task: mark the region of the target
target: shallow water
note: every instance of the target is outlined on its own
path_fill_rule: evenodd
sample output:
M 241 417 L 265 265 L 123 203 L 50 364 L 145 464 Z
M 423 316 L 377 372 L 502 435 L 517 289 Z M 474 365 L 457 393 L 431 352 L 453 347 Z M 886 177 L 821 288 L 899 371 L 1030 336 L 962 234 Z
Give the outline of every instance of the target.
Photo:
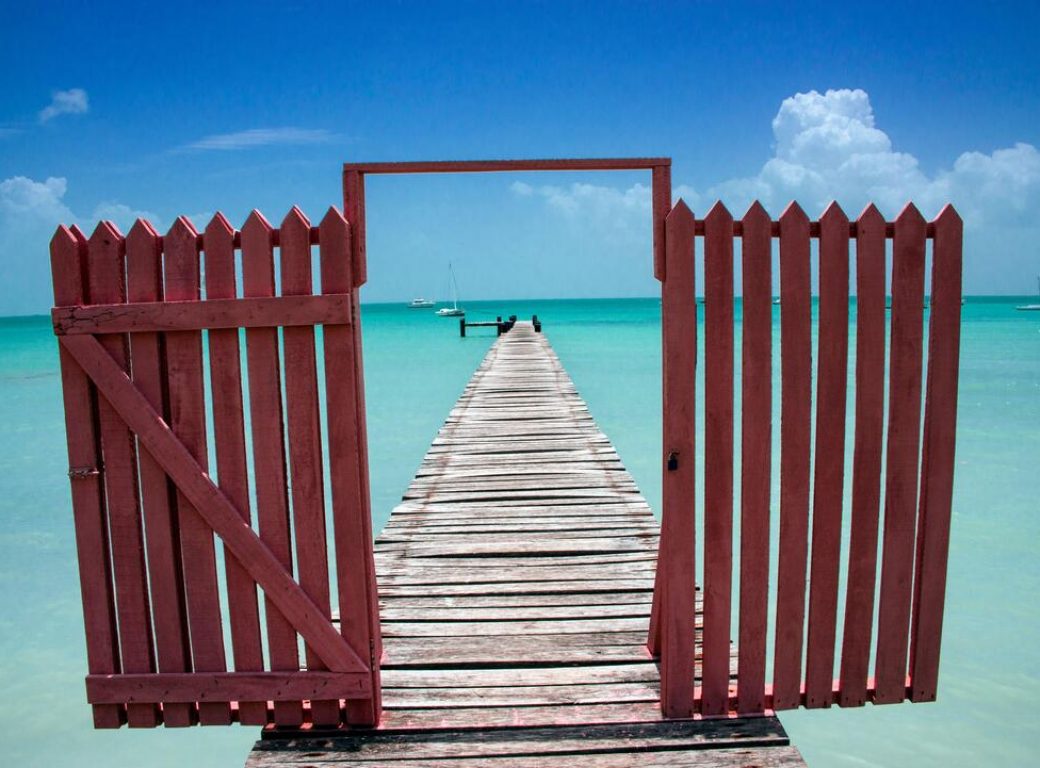
M 1014 312 L 1015 299 L 970 299 L 964 308 L 957 461 L 949 588 L 938 703 L 782 714 L 793 741 L 813 766 L 931 766 L 1018 765 L 1034 763 L 1040 732 L 1030 707 L 1040 693 L 1040 562 L 1040 313 Z M 241 765 L 257 730 L 245 728 L 94 732 L 83 693 L 84 649 L 69 501 L 56 349 L 47 318 L 0 319 L 0 471 L 4 478 L 0 502 L 0 729 L 9 765 L 206 766 L 226 768 Z M 374 524 L 378 530 L 410 480 L 431 439 L 493 339 L 493 330 L 471 330 L 469 338 L 459 339 L 457 321 L 398 306 L 371 305 L 363 313 Z M 470 319 L 489 319 L 498 314 L 539 315 L 557 353 L 653 507 L 659 507 L 660 389 L 659 302 L 655 300 L 623 300 L 475 302 L 469 305 Z

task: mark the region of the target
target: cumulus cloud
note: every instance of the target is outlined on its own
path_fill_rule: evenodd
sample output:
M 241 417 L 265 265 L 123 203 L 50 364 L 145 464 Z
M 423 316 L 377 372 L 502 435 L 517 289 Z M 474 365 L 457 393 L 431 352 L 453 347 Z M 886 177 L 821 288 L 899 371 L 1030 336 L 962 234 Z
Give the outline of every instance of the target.
M 53 93 L 51 103 L 39 112 L 39 119 L 41 123 L 45 123 L 61 115 L 68 114 L 83 114 L 89 111 L 89 101 L 87 92 L 79 87 L 66 90 L 58 90 Z
M 180 150 L 215 151 L 233 151 L 273 145 L 302 145 L 327 143 L 335 140 L 335 134 L 325 129 L 308 129 L 293 127 L 284 127 L 280 128 L 257 128 L 236 132 L 210 135 L 183 146 Z
M 913 155 L 895 149 L 889 136 L 877 126 L 868 94 L 859 88 L 797 94 L 784 100 L 772 122 L 774 151 L 754 176 L 729 179 L 702 189 L 678 184 L 675 197 L 682 196 L 697 212 L 704 212 L 716 200 L 722 200 L 736 216 L 757 198 L 775 216 L 795 198 L 810 215 L 818 215 L 831 200 L 837 200 L 851 217 L 872 201 L 889 217 L 895 216 L 905 203 L 912 199 L 927 217 L 934 216 L 945 202 L 953 202 L 965 220 L 968 258 L 1001 259 L 1006 269 L 1003 282 L 992 276 L 986 278 L 973 266 L 966 267 L 966 290 L 972 290 L 971 277 L 981 278 L 975 289 L 1014 292 L 1022 282 L 1012 274 L 1017 269 L 1030 276 L 1036 269 L 1027 266 L 1025 253 L 1040 237 L 1040 150 L 1025 142 L 989 153 L 967 151 L 957 157 L 950 168 L 926 175 Z M 612 219 L 616 224 L 645 229 L 645 214 L 650 210 L 650 189 L 638 183 L 623 191 L 611 187 L 576 184 L 568 188 L 544 187 L 535 190 L 552 209 L 568 214 Z
M 88 216 L 77 215 L 64 201 L 67 190 L 66 178 L 50 177 L 41 182 L 21 175 L 0 181 L 0 270 L 6 279 L 0 283 L 0 306 L 5 314 L 35 314 L 43 312 L 52 304 L 51 296 L 48 244 L 57 224 L 78 224 L 86 229 L 100 219 L 113 220 L 125 233 L 138 217 L 148 219 L 158 227 L 163 223 L 151 212 L 132 209 L 116 201 L 99 204 Z

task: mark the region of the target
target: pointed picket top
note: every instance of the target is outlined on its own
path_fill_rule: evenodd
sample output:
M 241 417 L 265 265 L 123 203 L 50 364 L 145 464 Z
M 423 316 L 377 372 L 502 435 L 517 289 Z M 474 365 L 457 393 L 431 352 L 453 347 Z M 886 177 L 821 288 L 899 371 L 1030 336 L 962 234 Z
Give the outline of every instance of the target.
M 142 258 L 145 253 L 153 257 L 160 247 L 159 241 L 160 235 L 150 222 L 142 218 L 138 218 L 131 228 L 126 238 L 128 264 Z
M 319 226 L 321 284 L 323 293 L 348 293 L 353 289 L 350 247 L 351 230 L 349 223 L 335 206 L 330 206 Z
M 126 237 L 128 243 L 144 240 L 146 241 L 160 236 L 154 226 L 148 220 L 138 217 L 135 221 Z
M 963 220 L 952 204 L 946 203 L 937 216 L 933 219 L 933 223 L 938 227 L 950 227 L 956 224 L 963 225 Z
M 290 211 L 287 213 L 282 222 L 281 227 L 283 229 L 287 227 L 306 227 L 309 231 L 310 225 L 310 221 L 306 215 L 297 205 L 293 205 Z
M 170 300 L 199 300 L 199 268 L 198 233 L 191 221 L 186 216 L 180 216 L 174 222 L 164 239 L 164 247 L 165 257 L 164 262 L 166 298 Z
M 205 256 L 205 264 L 204 275 L 207 298 L 235 298 L 237 289 L 236 282 L 234 246 L 235 229 L 224 215 L 218 211 L 212 217 L 204 230 L 203 241 L 203 249 Z
M 130 230 L 126 238 L 127 282 L 127 296 L 129 301 L 156 301 L 162 296 L 161 253 L 160 236 L 151 223 L 143 218 L 138 218 Z
M 862 210 L 856 220 L 857 224 L 857 231 L 862 232 L 874 229 L 880 227 L 883 233 L 886 223 L 883 215 L 872 201 Z
M 785 208 L 779 219 L 782 228 L 797 225 L 808 224 L 809 220 L 807 215 L 801 207 L 796 201 L 792 200 Z
M 274 228 L 259 210 L 253 209 L 241 229 L 243 240 L 247 238 L 253 241 L 257 240 L 271 245 Z
M 839 204 L 835 201 L 831 201 L 827 206 L 820 218 L 821 229 L 825 225 L 836 226 L 839 222 L 847 226 L 849 219 Z
M 198 232 L 188 217 L 184 216 L 179 216 L 174 222 L 166 236 L 168 238 L 182 240 L 191 239 L 197 241 L 198 236 Z
M 331 232 L 338 230 L 342 231 L 349 228 L 348 222 L 339 210 L 334 206 L 330 206 L 319 225 L 319 229 L 323 230 L 328 226 Z
M 704 220 L 706 224 L 714 224 L 717 222 L 732 222 L 733 217 L 721 200 L 717 200 L 710 209 Z
M 282 295 L 306 295 L 312 292 L 311 252 L 310 243 L 310 222 L 299 207 L 293 206 L 282 221 L 280 235 Z
M 908 202 L 901 211 L 895 220 L 897 224 L 925 224 L 925 219 L 913 202 Z
M 695 216 L 682 198 L 679 198 L 666 218 L 666 224 L 675 221 L 679 223 L 686 223 L 687 218 L 692 225 Z
M 125 299 L 125 277 L 124 268 L 125 238 L 114 223 L 108 220 L 99 222 L 88 240 L 89 286 L 89 293 L 92 303 L 119 303 Z
M 162 248 L 160 235 L 151 223 L 145 219 L 138 218 L 130 230 L 126 238 L 127 280 L 127 299 L 132 302 L 161 300 L 163 293 L 162 260 Z
M 217 211 L 206 226 L 204 232 L 205 237 L 225 237 L 229 236 L 233 238 L 235 229 L 221 211 Z
M 252 297 L 273 295 L 275 285 L 273 255 L 273 243 L 274 229 L 260 211 L 254 209 L 242 226 L 241 237 L 243 280 L 243 289 L 246 296 Z
M 759 200 L 755 200 L 749 207 L 742 218 L 742 221 L 746 224 L 760 224 L 764 221 L 767 225 L 771 223 L 771 219 L 770 215 Z
M 86 296 L 85 263 L 85 239 L 79 228 L 59 225 L 50 242 L 50 256 L 55 306 L 66 306 L 84 303 Z
M 107 220 L 99 221 L 89 239 L 90 247 L 107 248 L 115 244 L 122 244 L 124 237 L 114 222 Z

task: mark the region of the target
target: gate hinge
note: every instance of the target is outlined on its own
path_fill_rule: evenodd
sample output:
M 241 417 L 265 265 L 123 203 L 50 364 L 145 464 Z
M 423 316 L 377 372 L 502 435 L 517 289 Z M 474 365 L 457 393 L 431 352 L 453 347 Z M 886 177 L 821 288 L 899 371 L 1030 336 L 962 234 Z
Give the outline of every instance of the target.
M 89 478 L 100 474 L 100 468 L 96 467 L 70 467 L 68 471 L 68 477 L 72 480 Z

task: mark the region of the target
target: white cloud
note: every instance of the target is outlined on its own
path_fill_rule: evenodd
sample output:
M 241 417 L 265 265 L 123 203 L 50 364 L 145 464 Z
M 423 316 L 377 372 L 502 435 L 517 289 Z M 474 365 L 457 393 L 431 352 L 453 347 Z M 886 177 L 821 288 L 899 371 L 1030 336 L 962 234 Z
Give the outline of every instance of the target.
M 1021 289 L 1021 274 L 1033 275 L 1036 265 L 1029 266 L 1040 231 L 1040 150 L 1026 142 L 991 152 L 968 151 L 957 157 L 950 169 L 926 175 L 913 155 L 894 150 L 890 137 L 877 126 L 867 92 L 845 89 L 800 93 L 784 100 L 773 120 L 774 153 L 754 176 L 729 179 L 699 191 L 686 184 L 675 187 L 675 197 L 682 197 L 701 215 L 719 198 L 738 217 L 757 198 L 776 217 L 790 200 L 796 199 L 811 216 L 819 215 L 831 200 L 837 200 L 851 217 L 872 201 L 888 216 L 893 218 L 907 201 L 913 200 L 927 218 L 935 215 L 944 203 L 952 202 L 966 221 L 966 290 L 1013 292 Z M 574 217 L 611 218 L 618 226 L 645 229 L 645 213 L 650 207 L 650 188 L 640 183 L 622 191 L 611 187 L 574 184 L 569 188 L 543 187 L 536 190 L 553 209 Z M 999 260 L 1003 269 L 994 275 L 993 260 Z
M 39 112 L 39 122 L 45 123 L 63 114 L 83 114 L 89 111 L 89 101 L 87 92 L 79 87 L 66 90 L 58 90 L 53 93 L 51 103 Z
M 21 175 L 0 181 L 0 272 L 6 277 L 0 284 L 0 314 L 39 314 L 52 305 L 49 262 L 49 242 L 58 224 L 80 224 L 89 234 L 97 219 L 113 220 L 126 233 L 137 217 L 146 218 L 158 227 L 162 224 L 155 215 L 145 211 L 134 210 L 115 201 L 99 204 L 88 216 L 78 216 L 64 201 L 67 189 L 66 178 L 51 177 L 39 182 Z
M 180 150 L 210 150 L 221 151 L 240 150 L 272 145 L 299 145 L 329 143 L 335 139 L 335 134 L 325 129 L 308 129 L 292 127 L 280 128 L 257 128 L 231 133 L 210 135 L 181 147 Z

